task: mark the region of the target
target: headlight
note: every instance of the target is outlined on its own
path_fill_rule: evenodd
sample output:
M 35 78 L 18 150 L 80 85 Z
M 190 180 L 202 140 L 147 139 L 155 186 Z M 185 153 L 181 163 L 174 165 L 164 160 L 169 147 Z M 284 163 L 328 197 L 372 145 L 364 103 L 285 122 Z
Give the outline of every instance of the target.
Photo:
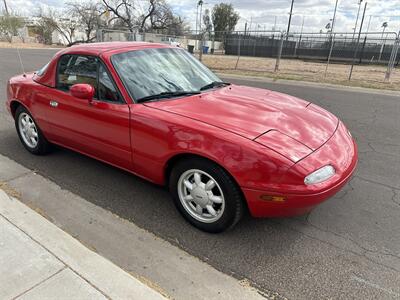
M 335 174 L 335 170 L 333 166 L 329 165 L 327 165 L 317 170 L 305 177 L 304 182 L 307 186 L 308 185 L 319 183 L 324 181 L 330 178 Z

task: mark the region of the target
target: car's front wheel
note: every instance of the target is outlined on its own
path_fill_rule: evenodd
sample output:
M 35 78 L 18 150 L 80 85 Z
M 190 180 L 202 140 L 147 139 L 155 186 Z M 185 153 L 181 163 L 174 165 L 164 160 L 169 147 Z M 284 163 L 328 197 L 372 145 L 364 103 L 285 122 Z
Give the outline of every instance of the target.
M 37 155 L 46 154 L 48 151 L 50 146 L 48 142 L 37 125 L 32 116 L 23 106 L 19 106 L 15 113 L 15 124 L 18 135 L 24 147 L 30 152 Z
M 240 219 L 244 210 L 244 203 L 240 189 L 226 171 L 218 165 L 208 160 L 199 158 L 190 158 L 178 162 L 173 168 L 171 173 L 169 186 L 176 205 L 178 209 L 185 219 L 198 228 L 204 231 L 214 233 L 221 232 L 234 226 Z

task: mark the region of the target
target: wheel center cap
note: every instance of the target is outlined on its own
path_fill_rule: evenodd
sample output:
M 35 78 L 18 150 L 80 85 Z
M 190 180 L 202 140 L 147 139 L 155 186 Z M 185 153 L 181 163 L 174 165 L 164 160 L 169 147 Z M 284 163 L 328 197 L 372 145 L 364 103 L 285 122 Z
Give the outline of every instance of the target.
M 202 206 L 206 206 L 206 205 L 209 201 L 207 192 L 203 189 L 199 187 L 195 187 L 191 193 L 192 198 L 193 197 L 195 203 L 196 203 Z

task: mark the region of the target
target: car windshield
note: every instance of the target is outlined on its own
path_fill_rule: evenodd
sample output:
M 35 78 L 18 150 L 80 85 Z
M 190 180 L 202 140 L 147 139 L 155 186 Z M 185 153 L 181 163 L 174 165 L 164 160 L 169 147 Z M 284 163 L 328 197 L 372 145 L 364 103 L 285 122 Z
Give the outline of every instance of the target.
M 167 98 L 165 95 L 172 97 L 186 94 L 196 94 L 206 86 L 214 87 L 213 83 L 222 83 L 220 79 L 206 67 L 185 50 L 176 48 L 151 48 L 147 49 L 127 52 L 113 55 L 111 60 L 117 72 L 131 96 L 134 99 L 139 102 L 155 99 Z M 163 97 L 156 97 L 162 94 Z

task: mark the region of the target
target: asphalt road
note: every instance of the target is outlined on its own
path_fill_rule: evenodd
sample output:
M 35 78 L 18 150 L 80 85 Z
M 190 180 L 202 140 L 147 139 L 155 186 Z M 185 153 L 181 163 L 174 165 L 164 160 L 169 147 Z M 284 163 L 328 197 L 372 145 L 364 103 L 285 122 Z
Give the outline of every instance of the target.
M 38 157 L 28 154 L 18 140 L 12 120 L 7 114 L 4 105 L 6 79 L 21 71 L 16 50 L 0 48 L 0 153 L 56 182 L 60 186 L 138 225 L 175 244 L 220 270 L 240 278 L 246 278 L 261 289 L 273 290 L 286 297 L 296 299 L 335 298 L 400 299 L 400 97 L 366 92 L 236 79 L 229 80 L 236 83 L 273 89 L 307 99 L 333 112 L 344 121 L 358 142 L 360 154 L 359 166 L 355 176 L 341 192 L 306 216 L 287 219 L 256 219 L 246 218 L 231 231 L 217 235 L 203 233 L 186 224 L 176 211 L 167 192 L 163 189 L 117 169 L 67 150 L 59 149 L 45 157 Z M 34 70 L 45 64 L 55 52 L 51 50 L 22 50 L 21 55 L 26 70 Z

